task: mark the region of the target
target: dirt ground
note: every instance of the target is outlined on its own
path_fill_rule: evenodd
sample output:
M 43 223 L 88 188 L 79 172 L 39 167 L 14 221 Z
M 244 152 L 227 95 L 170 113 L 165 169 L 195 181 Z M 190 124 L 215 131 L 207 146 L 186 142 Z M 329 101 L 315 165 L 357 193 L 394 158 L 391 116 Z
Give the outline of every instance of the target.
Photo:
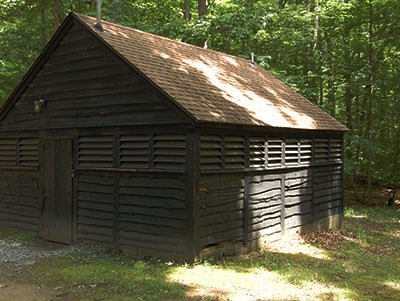
M 33 285 L 23 284 L 11 284 L 7 285 L 0 285 L 0 300 L 29 301 L 41 301 L 54 300 L 54 293 L 50 289 L 46 288 L 37 287 Z
M 20 282 L 21 277 L 29 280 L 32 274 L 32 268 L 38 260 L 65 255 L 74 251 L 77 247 L 63 245 L 39 240 L 29 241 L 21 241 L 8 238 L 0 240 L 0 301 L 43 301 L 58 300 L 57 294 L 49 288 L 37 286 L 29 284 L 24 284 Z

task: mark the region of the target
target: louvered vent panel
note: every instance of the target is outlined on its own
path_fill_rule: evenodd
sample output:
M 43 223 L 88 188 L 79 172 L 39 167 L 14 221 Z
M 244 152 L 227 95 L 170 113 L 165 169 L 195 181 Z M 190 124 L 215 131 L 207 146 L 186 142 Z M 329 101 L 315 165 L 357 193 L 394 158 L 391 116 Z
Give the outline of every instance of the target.
M 339 139 L 330 139 L 329 144 L 329 161 L 336 162 L 341 162 L 342 160 L 342 141 Z
M 285 140 L 285 164 L 291 166 L 300 164 L 299 163 L 299 148 L 298 139 L 289 138 Z
M 280 166 L 282 163 L 282 139 L 268 139 L 267 155 L 267 159 L 268 167 Z
M 202 170 L 217 170 L 222 168 L 222 137 L 215 135 L 201 135 L 201 150 L 200 161 Z
M 154 168 L 167 169 L 185 169 L 186 145 L 186 138 L 183 134 L 181 135 L 154 135 Z
M 149 168 L 149 147 L 150 135 L 120 135 L 120 166 L 123 168 Z
M 226 136 L 224 137 L 225 143 L 225 168 L 228 169 L 243 169 L 245 166 L 245 141 L 244 137 L 240 136 Z
M 17 163 L 17 139 L 0 138 L 0 165 L 7 166 L 13 165 L 14 167 Z
M 38 165 L 39 152 L 38 154 L 39 147 L 39 142 L 38 138 L 23 138 L 19 139 L 18 155 L 18 159 L 20 166 L 28 166 L 37 167 Z
M 249 153 L 250 164 L 250 168 L 264 168 L 265 166 L 265 139 L 262 137 L 250 137 L 249 140 L 249 149 L 250 155 Z
M 78 157 L 79 166 L 88 167 L 113 167 L 113 136 L 102 136 L 80 137 L 79 140 L 79 152 L 78 150 L 79 159 Z
M 314 162 L 317 163 L 328 162 L 329 158 L 329 148 L 328 139 L 315 139 L 314 146 Z
M 300 139 L 300 163 L 303 164 L 310 164 L 312 161 L 312 140 L 310 139 Z

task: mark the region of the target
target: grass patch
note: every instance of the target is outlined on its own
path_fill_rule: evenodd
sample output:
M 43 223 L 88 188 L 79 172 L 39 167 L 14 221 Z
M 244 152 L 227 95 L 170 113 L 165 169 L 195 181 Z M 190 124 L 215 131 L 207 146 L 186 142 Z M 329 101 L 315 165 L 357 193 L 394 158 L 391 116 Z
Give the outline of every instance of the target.
M 35 283 L 38 285 L 45 284 L 48 286 L 55 288 L 56 295 L 61 296 L 67 295 L 74 300 L 74 298 L 81 300 L 180 300 L 185 298 L 186 289 L 184 285 L 166 281 L 166 276 L 173 269 L 168 265 L 158 262 L 134 260 L 127 257 L 111 256 L 104 256 L 89 258 L 84 258 L 79 254 L 61 258 L 49 259 L 41 261 L 34 269 L 33 273 L 38 274 L 43 276 Z
M 400 300 L 400 211 L 393 208 L 378 208 L 368 209 L 347 208 L 345 214 L 345 227 L 342 231 L 331 234 L 330 239 L 340 236 L 340 243 L 327 248 L 323 241 L 323 233 L 310 243 L 297 239 L 288 240 L 271 247 L 268 251 L 218 259 L 209 258 L 195 265 L 168 263 L 155 260 L 139 260 L 127 256 L 96 254 L 88 255 L 81 252 L 64 257 L 52 258 L 39 261 L 19 281 L 50 287 L 54 292 L 56 300 Z
M 2 231 L 4 232 L 0 232 L 0 239 L 11 239 L 17 242 L 22 242 L 20 243 L 26 242 L 30 242 L 34 241 L 38 239 L 38 235 L 37 234 L 32 232 L 14 231 Z

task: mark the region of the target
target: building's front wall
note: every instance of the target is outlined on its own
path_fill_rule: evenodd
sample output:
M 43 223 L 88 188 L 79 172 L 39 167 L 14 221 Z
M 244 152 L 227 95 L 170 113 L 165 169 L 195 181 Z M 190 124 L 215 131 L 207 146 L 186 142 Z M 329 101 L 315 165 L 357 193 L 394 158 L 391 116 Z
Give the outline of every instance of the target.
M 108 246 L 124 249 L 132 249 L 141 254 L 173 258 L 189 258 L 188 238 L 186 188 L 188 180 L 187 163 L 189 119 L 160 92 L 77 23 L 70 22 L 54 41 L 45 63 L 23 91 L 0 125 L 0 227 L 36 231 L 43 237 L 52 239 L 62 232 L 64 236 L 63 242 L 74 241 L 100 242 Z M 58 212 L 65 222 L 60 225 L 55 214 L 60 208 L 57 203 L 47 205 L 50 201 L 57 202 L 57 190 L 71 191 L 71 197 L 61 198 L 69 204 L 71 212 L 66 215 Z M 63 177 L 72 178 L 72 189 L 61 187 Z M 71 145 L 72 151 L 56 149 L 61 145 Z M 39 111 L 35 111 L 35 101 L 44 101 Z M 71 161 L 71 170 L 61 170 L 56 166 L 65 166 Z M 70 161 L 58 157 L 61 150 L 64 156 L 71 156 Z M 58 233 L 52 233 L 52 222 L 57 229 Z
M 342 134 L 325 134 L 299 131 L 286 134 L 275 132 L 257 133 L 247 132 L 239 133 L 210 130 L 200 134 L 200 174 L 198 198 L 199 222 L 199 251 L 210 248 L 218 251 L 218 245 L 227 246 L 237 243 L 245 245 L 250 249 L 261 246 L 270 239 L 305 226 L 309 226 L 343 213 L 343 185 Z
M 39 219 L 39 172 L 38 168 L 39 164 L 39 139 L 36 133 L 26 133 L 22 136 L 11 134 L 1 135 L 0 140 L 0 225 L 7 228 L 16 228 L 31 231 L 38 231 Z

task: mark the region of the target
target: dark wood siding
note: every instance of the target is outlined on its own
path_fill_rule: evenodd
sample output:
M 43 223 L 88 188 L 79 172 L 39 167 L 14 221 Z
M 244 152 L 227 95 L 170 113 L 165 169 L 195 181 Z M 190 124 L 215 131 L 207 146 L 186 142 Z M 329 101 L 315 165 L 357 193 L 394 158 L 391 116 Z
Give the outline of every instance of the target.
M 39 172 L 35 169 L 3 169 L 1 170 L 0 181 L 0 226 L 4 228 L 27 230 L 37 232 L 39 225 Z
M 285 190 L 284 192 L 285 198 L 284 202 L 285 206 L 285 228 L 288 229 L 313 222 L 313 173 L 312 169 L 305 170 L 287 173 L 285 176 Z
M 78 189 L 78 239 L 83 240 L 96 241 L 111 245 L 113 244 L 114 210 L 114 174 L 88 174 L 82 173 L 77 177 L 79 178 Z
M 26 89 L 3 121 L 3 130 L 66 128 L 92 126 L 121 125 L 150 124 L 175 124 L 183 122 L 183 115 L 171 106 L 170 102 L 141 76 L 123 62 L 113 53 L 97 40 L 79 24 L 74 24 L 67 34 Z M 41 99 L 46 102 L 41 113 L 34 113 L 34 102 Z
M 257 175 L 255 176 L 249 176 L 249 213 L 248 220 L 249 218 L 248 229 L 249 233 L 248 238 L 250 241 L 261 238 L 262 236 L 275 234 L 281 232 L 281 205 L 282 201 L 281 196 L 281 175 Z
M 102 242 L 107 245 L 124 249 L 143 250 L 150 254 L 159 254 L 168 253 L 186 255 L 186 224 L 185 177 L 181 175 L 165 175 L 159 174 L 155 175 L 143 173 L 139 175 L 131 175 L 127 174 L 81 171 L 79 175 L 78 200 L 78 240 Z
M 186 232 L 186 223 L 185 180 L 184 176 L 162 175 L 149 175 L 131 176 L 125 175 L 120 177 L 119 188 L 119 203 L 118 216 L 119 224 L 118 228 L 119 246 L 122 248 L 137 248 L 185 255 L 186 250 L 185 238 Z
M 342 183 L 343 183 L 341 166 L 328 166 L 326 167 L 316 168 L 314 171 L 314 218 L 317 220 L 325 217 L 343 212 L 343 201 L 342 197 L 343 189 Z
M 204 247 L 210 245 L 217 244 L 224 241 L 238 241 L 243 240 L 244 236 L 244 181 L 241 175 L 205 175 L 200 177 L 199 207 L 200 223 L 199 225 L 200 247 Z
M 280 234 L 287 230 L 308 224 L 343 212 L 342 139 L 336 136 L 328 137 L 321 137 L 317 135 L 297 135 L 280 136 L 276 134 L 251 135 L 245 134 L 237 135 L 218 133 L 214 132 L 201 134 L 200 147 L 200 161 L 201 173 L 198 199 L 200 207 L 200 248 L 228 241 L 233 242 L 241 241 L 248 246 L 258 246 L 257 240 L 270 235 Z

